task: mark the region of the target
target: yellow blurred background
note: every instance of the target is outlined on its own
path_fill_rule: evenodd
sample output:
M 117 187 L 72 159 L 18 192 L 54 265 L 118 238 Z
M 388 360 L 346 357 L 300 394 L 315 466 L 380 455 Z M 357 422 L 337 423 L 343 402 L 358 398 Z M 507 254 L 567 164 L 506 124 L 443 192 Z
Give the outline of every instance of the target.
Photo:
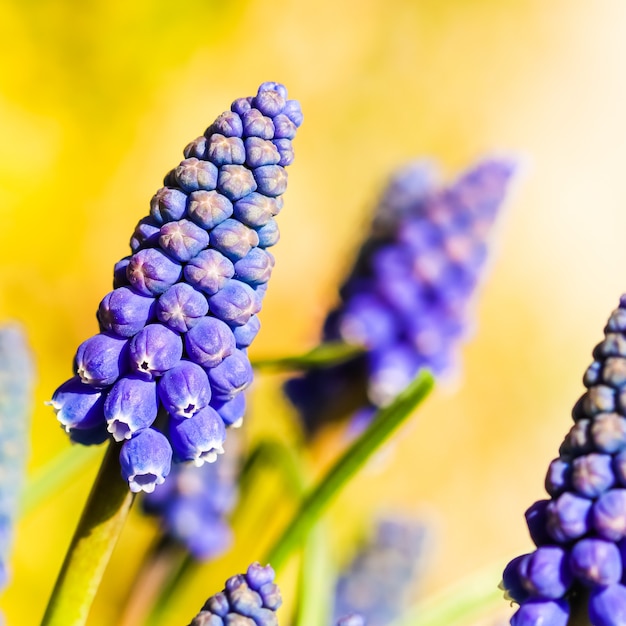
M 306 118 L 295 142 L 296 155 L 280 220 L 282 238 L 275 250 L 277 264 L 261 317 L 263 328 L 251 356 L 293 354 L 311 347 L 388 173 L 411 158 L 427 156 L 440 162 L 449 179 L 486 152 L 520 155 L 525 166 L 501 226 L 491 271 L 476 308 L 476 333 L 464 348 L 462 370 L 454 386 L 442 386 L 379 461 L 366 469 L 331 510 L 333 545 L 338 554 L 367 512 L 389 508 L 423 515 L 434 527 L 423 597 L 474 571 L 530 550 L 522 512 L 543 494 L 544 473 L 570 423 L 569 410 L 582 391 L 581 377 L 608 316 L 626 285 L 626 4 L 620 0 L 509 0 L 319 0 L 315 2 L 237 0 L 169 2 L 3 0 L 0 13 L 0 318 L 24 323 L 37 360 L 38 381 L 29 472 L 34 472 L 69 444 L 44 401 L 68 375 L 76 345 L 97 330 L 94 311 L 111 284 L 112 264 L 127 253 L 129 236 L 166 172 L 180 161 L 182 149 L 238 97 L 252 95 L 261 81 L 280 80 L 301 103 Z M 85 476 L 20 524 L 14 551 L 12 583 L 0 602 L 10 625 L 29 625 L 39 620 L 95 471 L 95 464 Z M 127 558 L 145 547 L 151 526 L 135 514 L 123 534 L 89 624 L 111 624 L 133 574 Z M 252 420 L 256 429 L 271 431 L 276 399 L 276 378 L 266 377 L 257 383 Z M 230 571 L 214 570 L 206 579 L 205 596 L 217 590 Z M 185 624 L 202 604 L 202 596 L 171 624 Z

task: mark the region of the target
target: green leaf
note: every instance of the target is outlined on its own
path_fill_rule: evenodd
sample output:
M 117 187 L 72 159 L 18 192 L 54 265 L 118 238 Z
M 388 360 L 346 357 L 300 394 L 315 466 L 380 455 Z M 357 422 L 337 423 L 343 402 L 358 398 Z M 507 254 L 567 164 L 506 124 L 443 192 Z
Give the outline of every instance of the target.
M 364 348 L 360 346 L 352 345 L 339 342 L 328 342 L 317 346 L 305 354 L 287 357 L 264 359 L 256 359 L 252 361 L 253 367 L 257 369 L 265 369 L 282 371 L 297 370 L 305 370 L 330 366 L 337 365 L 356 357 L 364 352 Z
M 332 500 L 374 453 L 427 396 L 434 386 L 434 379 L 428 371 L 422 371 L 417 377 L 395 400 L 391 405 L 379 411 L 375 416 L 367 429 L 345 452 L 306 496 L 282 535 L 267 556 L 264 562 L 268 562 L 277 570 L 281 568 L 294 550 L 298 548 L 314 524 Z
M 83 472 L 87 466 L 93 462 L 98 454 L 102 454 L 102 448 L 95 446 L 74 445 L 65 449 L 28 479 L 20 502 L 20 512 L 22 516 L 28 515 L 44 502 L 50 498 L 74 478 Z

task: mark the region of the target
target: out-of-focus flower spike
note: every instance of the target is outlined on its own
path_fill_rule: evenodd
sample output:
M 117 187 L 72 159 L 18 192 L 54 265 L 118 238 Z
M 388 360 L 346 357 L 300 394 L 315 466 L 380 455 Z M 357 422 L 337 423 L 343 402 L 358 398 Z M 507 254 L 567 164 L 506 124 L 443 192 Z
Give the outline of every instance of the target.
M 28 441 L 34 381 L 34 367 L 30 351 L 27 345 L 23 331 L 17 324 L 0 326 L 0 589 L 4 588 L 8 580 L 8 562 L 21 487 L 23 480 L 28 452 Z
M 194 619 L 190 622 L 189 626 L 226 626 L 230 624 L 254 624 L 258 626 L 278 626 L 276 611 L 281 604 L 280 594 L 277 587 L 273 583 L 274 573 L 269 565 L 260 569 L 267 572 L 269 581 L 262 586 L 258 588 L 259 564 L 254 562 L 248 569 L 247 573 L 234 576 L 228 579 L 223 591 L 209 598 Z M 265 597 L 264 588 L 268 585 L 272 586 L 274 592 L 269 596 Z
M 342 341 L 362 346 L 366 353 L 340 366 L 312 372 L 287 382 L 285 392 L 302 415 L 306 430 L 312 434 L 325 422 L 337 415 L 336 405 L 344 404 L 343 417 L 362 409 L 388 405 L 424 367 L 439 377 L 449 373 L 455 368 L 459 345 L 469 332 L 472 299 L 484 272 L 490 228 L 505 199 L 514 168 L 510 160 L 489 159 L 480 162 L 447 187 L 436 188 L 434 167 L 422 161 L 410 164 L 396 173 L 383 193 L 370 230 L 339 293 L 341 299 L 324 324 L 322 341 Z M 270 221 L 257 230 L 260 248 L 271 242 Z M 312 407 L 309 398 L 316 398 Z

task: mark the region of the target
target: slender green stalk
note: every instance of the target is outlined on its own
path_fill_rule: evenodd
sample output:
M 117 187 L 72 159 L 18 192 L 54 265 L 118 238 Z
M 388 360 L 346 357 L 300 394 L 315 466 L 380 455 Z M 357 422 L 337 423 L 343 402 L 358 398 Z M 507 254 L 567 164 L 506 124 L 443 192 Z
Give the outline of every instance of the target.
M 266 369 L 282 371 L 297 370 L 304 370 L 330 366 L 339 364 L 349 360 L 363 353 L 364 349 L 361 347 L 340 342 L 328 342 L 317 346 L 308 352 L 301 355 L 277 358 L 263 359 L 257 359 L 252 361 L 252 365 L 257 369 Z
M 423 371 L 395 400 L 391 405 L 379 411 L 365 432 L 348 448 L 304 499 L 282 535 L 270 551 L 264 562 L 271 563 L 275 570 L 280 569 L 294 550 L 298 547 L 331 501 L 373 454 L 427 396 L 434 386 L 434 379 L 429 372 Z
M 20 514 L 24 516 L 28 515 L 44 502 L 50 498 L 74 477 L 83 471 L 95 458 L 102 451 L 94 446 L 85 446 L 75 445 L 65 449 L 28 479 L 20 503 Z
M 134 496 L 121 476 L 118 457 L 119 453 L 119 444 L 111 442 L 107 450 L 69 548 L 42 621 L 42 626 L 82 626 L 86 623 L 87 617 L 110 557 L 133 501 Z

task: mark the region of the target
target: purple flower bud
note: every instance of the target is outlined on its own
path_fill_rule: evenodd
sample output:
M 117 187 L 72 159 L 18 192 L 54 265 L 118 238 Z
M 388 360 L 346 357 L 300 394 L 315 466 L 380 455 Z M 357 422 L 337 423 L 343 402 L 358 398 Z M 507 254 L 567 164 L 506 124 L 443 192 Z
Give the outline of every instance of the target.
M 132 437 L 135 433 L 152 425 L 157 416 L 158 404 L 156 385 L 155 381 L 149 381 L 136 377 L 122 377 L 116 382 L 108 393 L 104 406 L 104 413 L 108 425 L 107 429 L 116 441 L 123 441 Z
M 546 490 L 551 496 L 556 497 L 569 488 L 571 481 L 571 464 L 567 461 L 561 458 L 557 458 L 551 462 L 546 476 L 545 485 Z
M 252 97 L 247 97 L 243 98 L 239 98 L 234 101 L 231 105 L 231 111 L 238 114 L 239 116 L 243 115 L 247 111 L 249 111 L 252 107 L 251 103 L 252 101 Z
M 380 348 L 391 344 L 397 338 L 397 319 L 390 311 L 388 306 L 375 295 L 368 292 L 356 295 L 347 302 L 339 318 L 339 333 L 345 342 L 364 346 L 370 349 Z
M 207 158 L 217 166 L 230 165 L 243 165 L 246 160 L 246 151 L 244 143 L 240 137 L 228 137 L 217 133 L 210 136 L 208 141 L 207 152 Z
M 145 296 L 152 296 L 161 294 L 180 279 L 182 267 L 170 258 L 161 250 L 155 248 L 141 249 L 131 256 L 127 269 L 127 278 L 136 291 Z
M 251 316 L 259 312 L 261 308 L 261 302 L 259 297 L 248 284 L 232 279 L 225 284 L 223 288 L 214 295 L 209 297 L 209 308 L 211 313 L 218 318 L 230 325 L 242 325 L 247 323 Z
M 285 169 L 279 165 L 264 165 L 257 167 L 253 170 L 254 179 L 256 182 L 257 188 L 260 193 L 273 197 L 279 196 L 285 192 L 287 187 L 287 173 Z
M 256 315 L 252 315 L 246 324 L 234 327 L 232 331 L 235 338 L 237 348 L 247 348 L 253 341 L 260 329 L 260 320 Z
M 596 415 L 590 427 L 591 436 L 595 445 L 599 451 L 611 454 L 616 452 L 626 446 L 626 419 L 616 413 L 601 413 Z
M 618 357 L 609 357 L 604 363 L 602 369 L 602 377 L 605 383 L 619 389 L 626 385 L 626 359 Z
M 579 419 L 570 430 L 559 449 L 560 455 L 567 455 L 576 456 L 592 451 L 592 446 L 590 431 L 590 419 Z
M 234 277 L 238 280 L 242 281 L 252 286 L 265 283 L 270 279 L 273 266 L 272 260 L 268 253 L 259 248 L 252 248 L 244 257 L 235 262 L 234 267 L 235 272 Z
M 218 178 L 218 190 L 233 202 L 242 198 L 257 189 L 257 183 L 251 171 L 242 165 L 224 165 L 220 167 Z
M 618 583 L 622 575 L 622 564 L 619 550 L 615 544 L 602 539 L 592 538 L 586 538 L 579 541 L 572 547 L 570 555 L 570 567 L 577 580 L 592 588 L 597 585 L 604 586 Z
M 127 256 L 119 261 L 114 265 L 113 278 L 113 288 L 116 289 L 120 287 L 130 285 L 127 276 L 127 268 L 129 264 L 131 256 Z
M 595 347 L 593 352 L 593 356 L 595 359 L 602 360 L 607 357 L 611 357 L 612 356 L 626 358 L 626 336 L 620 333 L 607 333 L 604 340 Z
M 189 218 L 205 229 L 210 230 L 231 216 L 233 212 L 233 206 L 230 200 L 223 195 L 215 191 L 198 191 L 191 194 L 189 200 Z
M 184 269 L 184 277 L 191 285 L 198 289 L 211 295 L 216 293 L 225 286 L 229 279 L 234 276 L 234 266 L 232 262 L 217 250 L 212 249 L 208 249 L 201 252 L 188 263 Z
M 176 169 L 174 174 L 176 181 L 184 192 L 189 193 L 200 190 L 215 190 L 217 183 L 217 167 L 211 162 L 193 157 L 182 161 Z M 210 151 L 210 143 L 207 151 Z
M 273 216 L 280 212 L 279 199 L 273 198 L 254 192 L 239 200 L 234 205 L 233 216 L 238 220 L 251 227 L 256 228 L 263 226 L 269 222 Z
M 273 118 L 275 129 L 274 136 L 274 140 L 284 139 L 291 140 L 296 136 L 297 127 L 285 114 L 280 114 Z
M 274 125 L 271 118 L 265 116 L 258 110 L 253 108 L 242 113 L 243 130 L 242 137 L 248 137 L 253 136 L 269 140 L 273 138 L 274 134 Z
M 206 155 L 206 137 L 200 136 L 191 142 L 185 147 L 183 151 L 185 158 L 192 158 L 205 159 Z
M 620 307 L 613 311 L 610 316 L 605 327 L 605 332 L 626 332 L 626 309 Z
M 210 404 L 218 413 L 226 425 L 226 426 L 236 428 L 242 425 L 246 407 L 246 403 L 245 394 L 241 393 L 235 396 L 232 400 L 222 401 L 212 397 Z
M 610 455 L 595 453 L 581 456 L 573 460 L 572 467 L 572 484 L 575 490 L 582 495 L 588 498 L 595 498 L 614 484 L 614 478 L 612 468 L 612 459 Z
M 531 596 L 549 599 L 558 599 L 565 595 L 574 580 L 568 564 L 568 553 L 562 548 L 558 546 L 546 546 L 540 548 L 522 558 L 518 565 L 518 570 L 522 584 Z
M 245 140 L 245 164 L 251 168 L 257 168 L 261 166 L 272 165 L 278 164 L 280 160 L 280 154 L 274 144 L 270 141 L 254 137 L 250 137 Z
M 529 593 L 523 584 L 519 570 L 520 563 L 530 555 L 526 554 L 514 558 L 508 563 L 503 572 L 502 581 L 500 586 L 505 592 L 504 598 L 508 601 L 516 602 L 521 604 L 529 598 Z
M 248 254 L 252 248 L 256 246 L 259 242 L 259 238 L 257 232 L 234 219 L 227 219 L 215 227 L 210 233 L 210 240 L 211 246 L 221 252 L 230 259 L 234 261 L 242 258 Z
M 72 429 L 88 429 L 93 428 L 104 423 L 103 407 L 105 395 L 104 391 L 82 383 L 79 377 L 75 376 L 61 385 L 54 393 L 51 401 L 47 403 L 52 406 L 58 420 L 68 433 Z
M 602 494 L 594 503 L 592 510 L 592 522 L 595 530 L 599 536 L 611 541 L 617 542 L 626 536 L 626 489 L 612 489 Z
M 233 108 L 233 111 L 227 111 L 218 116 L 214 123 L 209 127 L 205 133 L 205 136 L 209 137 L 215 133 L 221 134 L 227 137 L 241 137 L 243 130 L 243 126 L 241 118 L 238 113 L 242 113 L 244 111 L 236 111 Z M 239 100 L 248 103 L 248 109 L 250 108 L 249 99 L 243 98 Z
M 615 408 L 615 390 L 611 387 L 604 385 L 596 385 L 589 389 L 584 395 L 583 406 L 585 413 L 587 417 L 592 417 L 601 412 L 612 412 Z
M 588 388 L 601 382 L 602 376 L 602 363 L 598 361 L 594 361 L 587 369 L 583 377 L 583 384 Z
M 259 591 L 264 585 L 273 583 L 275 573 L 271 565 L 261 566 L 257 561 L 249 566 L 246 575 L 247 581 L 250 587 L 256 591 Z
M 562 599 L 560 600 L 531 600 L 524 602 L 512 617 L 510 622 L 511 626 L 567 626 L 569 618 L 570 610 L 568 601 Z
M 277 93 L 282 99 L 287 100 L 287 91 L 286 87 L 282 84 L 274 81 L 264 81 L 259 87 L 257 91 L 257 99 L 261 93 L 267 91 L 273 91 Z M 256 102 L 253 97 L 249 102 Z M 256 103 L 254 107 L 259 108 Z
M 207 406 L 211 398 L 211 390 L 208 378 L 203 368 L 196 364 L 182 359 L 176 366 L 165 372 L 158 382 L 158 391 L 159 397 L 166 411 L 173 417 L 180 420 L 191 417 L 200 410 Z
M 595 626 L 614 626 L 626 623 L 626 587 L 620 584 L 616 584 L 605 587 L 594 587 L 591 591 L 588 603 L 588 612 L 591 623 Z
M 273 118 L 282 111 L 286 103 L 286 93 L 281 85 L 282 90 L 280 92 L 278 89 L 270 87 L 264 89 L 264 85 L 268 85 L 272 83 L 264 83 L 259 89 L 258 93 L 252 100 L 251 105 L 258 110 L 264 115 Z
M 227 401 L 232 399 L 251 384 L 253 379 L 253 371 L 249 360 L 246 354 L 240 350 L 235 350 L 232 354 L 228 356 L 218 365 L 207 370 L 208 376 L 212 391 L 213 396 L 216 400 Z
M 145 378 L 151 379 L 155 376 L 159 376 L 178 363 L 182 356 L 183 348 L 181 337 L 173 331 L 161 324 L 157 323 L 148 325 L 130 340 L 130 363 L 133 370 Z
M 235 349 L 235 337 L 227 324 L 214 317 L 205 317 L 191 328 L 184 337 L 185 349 L 191 360 L 207 369 L 217 366 L 226 357 L 233 353 Z
M 157 243 L 160 231 L 160 227 L 152 217 L 146 217 L 139 221 L 131 238 L 130 243 L 131 250 L 135 252 L 142 247 L 154 247 Z
M 272 247 L 277 244 L 280 238 L 280 234 L 277 223 L 275 219 L 270 219 L 266 224 L 256 230 L 258 237 L 258 246 L 262 248 Z
M 547 508 L 552 500 L 539 500 L 529 507 L 525 513 L 525 517 L 531 539 L 537 547 L 548 544 L 553 542 L 547 531 Z
M 224 423 L 217 412 L 208 406 L 195 413 L 192 417 L 182 420 L 171 420 L 169 436 L 176 459 L 180 461 L 193 461 L 196 466 L 200 466 L 205 462 L 213 462 L 217 459 L 217 455 L 223 453 L 223 445 L 226 435 Z
M 287 100 L 284 108 L 282 112 L 284 114 L 298 127 L 302 124 L 303 119 L 303 115 L 301 109 L 300 103 L 296 100 Z
M 187 283 L 177 283 L 160 296 L 156 308 L 157 319 L 173 330 L 182 333 L 186 332 L 208 313 L 208 303 L 206 297 Z
M 290 140 L 286 139 L 275 139 L 273 142 L 279 152 L 280 158 L 278 165 L 285 167 L 292 164 L 294 159 L 294 155 L 293 146 Z
M 170 222 L 162 226 L 160 231 L 159 242 L 160 246 L 170 256 L 177 261 L 182 262 L 187 262 L 208 246 L 209 240 L 209 236 L 205 229 L 200 227 L 188 220 L 183 219 L 175 222 Z
M 558 543 L 566 543 L 571 540 L 582 536 L 588 532 L 590 528 L 590 513 L 592 502 L 588 499 L 573 494 L 569 492 L 565 492 L 555 500 L 549 503 L 546 510 L 547 516 L 547 530 L 550 536 Z
M 139 432 L 123 444 L 120 454 L 120 462 L 122 475 L 129 483 L 130 490 L 134 493 L 141 491 L 152 493 L 156 486 L 163 483 L 170 470 L 172 455 L 172 449 L 166 437 L 152 428 L 148 428 Z
M 156 301 L 153 297 L 141 295 L 126 287 L 120 287 L 107 294 L 101 302 L 97 314 L 101 330 L 110 332 L 121 337 L 131 337 L 142 329 L 147 323 L 153 319 Z
M 179 220 L 184 217 L 187 201 L 187 196 L 183 191 L 173 188 L 163 187 L 156 192 L 151 201 L 150 206 L 150 213 L 156 223 L 161 224 L 171 221 Z
M 87 339 L 78 347 L 75 359 L 75 371 L 84 383 L 96 387 L 105 387 L 112 384 L 127 370 L 128 340 L 106 333 L 101 333 Z

